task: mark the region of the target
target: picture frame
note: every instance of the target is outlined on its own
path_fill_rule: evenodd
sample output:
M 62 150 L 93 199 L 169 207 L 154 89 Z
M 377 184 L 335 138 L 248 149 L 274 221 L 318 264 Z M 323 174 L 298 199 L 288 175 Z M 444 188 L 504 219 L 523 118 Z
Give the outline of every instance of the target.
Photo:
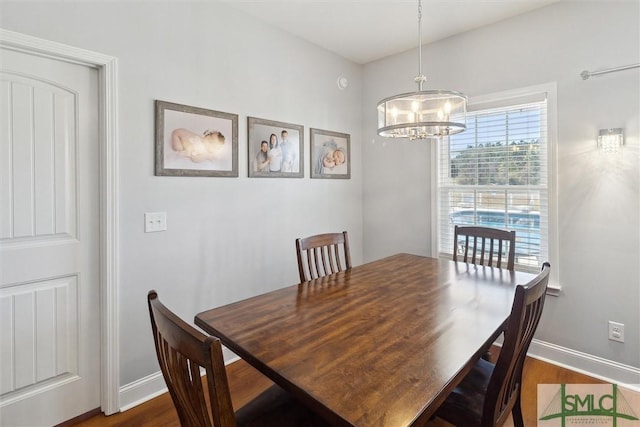
M 311 178 L 334 179 L 350 179 L 350 134 L 325 130 L 310 128 Z
M 238 177 L 238 115 L 234 114 L 169 102 L 155 100 L 155 176 L 222 177 Z
M 304 126 L 300 125 L 251 117 L 247 117 L 248 135 L 248 177 L 255 177 L 304 178 Z M 275 146 L 271 144 L 275 136 Z M 266 144 L 266 150 L 262 147 Z

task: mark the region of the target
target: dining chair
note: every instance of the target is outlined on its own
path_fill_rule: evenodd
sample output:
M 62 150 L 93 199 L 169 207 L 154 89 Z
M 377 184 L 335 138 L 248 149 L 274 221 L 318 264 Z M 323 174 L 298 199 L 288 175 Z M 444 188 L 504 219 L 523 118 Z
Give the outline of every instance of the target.
M 481 357 L 461 382 L 452 392 L 436 412 L 436 416 L 457 426 L 472 427 L 485 427 L 502 425 L 511 412 L 513 416 L 514 427 L 524 427 L 521 406 L 521 394 L 522 370 L 526 354 L 542 314 L 550 271 L 550 264 L 545 262 L 540 273 L 526 285 L 517 285 L 511 311 L 505 331 L 503 344 L 495 365 Z
M 299 238 L 295 240 L 299 274 L 301 283 L 307 281 L 352 268 L 351 262 L 348 237 L 347 231 L 340 233 L 328 233 L 315 235 L 304 238 Z
M 234 413 L 224 362 L 220 340 L 216 337 L 205 335 L 181 319 L 160 302 L 156 291 L 152 290 L 148 294 L 148 304 L 156 352 L 163 376 L 177 412 L 181 426 L 186 427 L 314 427 L 325 426 L 324 422 L 296 401 L 292 396 L 275 384 Z M 205 369 L 206 379 L 201 379 L 201 369 Z M 206 388 L 202 385 L 206 380 Z
M 476 226 L 460 226 L 456 225 L 454 228 L 454 240 L 453 261 L 458 261 L 458 257 L 462 255 L 462 262 L 481 265 L 494 266 L 498 268 L 505 268 L 513 271 L 515 268 L 515 251 L 516 235 L 515 231 L 509 231 L 495 228 Z M 506 266 L 503 266 L 503 259 L 506 255 Z

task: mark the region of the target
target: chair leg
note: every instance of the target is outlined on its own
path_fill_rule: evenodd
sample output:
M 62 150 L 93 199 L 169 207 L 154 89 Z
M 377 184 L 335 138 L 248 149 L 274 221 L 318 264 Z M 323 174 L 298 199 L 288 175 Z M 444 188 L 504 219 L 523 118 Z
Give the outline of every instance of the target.
M 524 425 L 521 406 L 521 403 L 520 392 L 517 397 L 516 401 L 512 409 L 512 415 L 513 419 L 514 427 L 524 427 Z

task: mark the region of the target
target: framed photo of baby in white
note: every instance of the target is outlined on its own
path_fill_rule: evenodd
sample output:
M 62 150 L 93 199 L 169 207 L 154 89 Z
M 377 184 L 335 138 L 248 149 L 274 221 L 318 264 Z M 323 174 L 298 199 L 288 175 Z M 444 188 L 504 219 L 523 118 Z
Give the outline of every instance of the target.
M 300 125 L 248 117 L 248 177 L 257 177 L 304 178 L 303 160 L 304 127 Z
M 155 176 L 238 177 L 238 115 L 195 107 L 155 100 Z
M 311 178 L 338 179 L 350 179 L 350 135 L 342 133 L 311 128 L 310 131 L 311 156 Z

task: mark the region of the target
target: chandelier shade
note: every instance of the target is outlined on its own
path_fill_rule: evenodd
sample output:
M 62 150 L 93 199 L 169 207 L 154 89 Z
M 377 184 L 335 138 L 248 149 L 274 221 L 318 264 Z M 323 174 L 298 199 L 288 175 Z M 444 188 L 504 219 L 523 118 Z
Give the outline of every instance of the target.
M 422 73 L 422 37 L 421 33 L 422 9 L 421 0 L 418 0 L 418 32 L 419 54 L 418 68 L 419 74 L 414 80 L 418 85 L 418 91 L 401 94 L 386 98 L 379 102 L 377 106 L 378 118 L 378 127 L 377 131 L 380 136 L 394 138 L 407 138 L 411 140 L 443 137 L 459 133 L 466 129 L 466 117 L 467 97 L 460 92 L 449 90 L 423 90 L 422 85 L 427 79 Z
M 379 101 L 377 108 L 378 114 L 378 134 L 384 137 L 418 139 L 436 138 L 460 133 L 466 129 L 466 113 L 467 97 L 460 92 L 445 90 L 425 90 L 396 95 Z

